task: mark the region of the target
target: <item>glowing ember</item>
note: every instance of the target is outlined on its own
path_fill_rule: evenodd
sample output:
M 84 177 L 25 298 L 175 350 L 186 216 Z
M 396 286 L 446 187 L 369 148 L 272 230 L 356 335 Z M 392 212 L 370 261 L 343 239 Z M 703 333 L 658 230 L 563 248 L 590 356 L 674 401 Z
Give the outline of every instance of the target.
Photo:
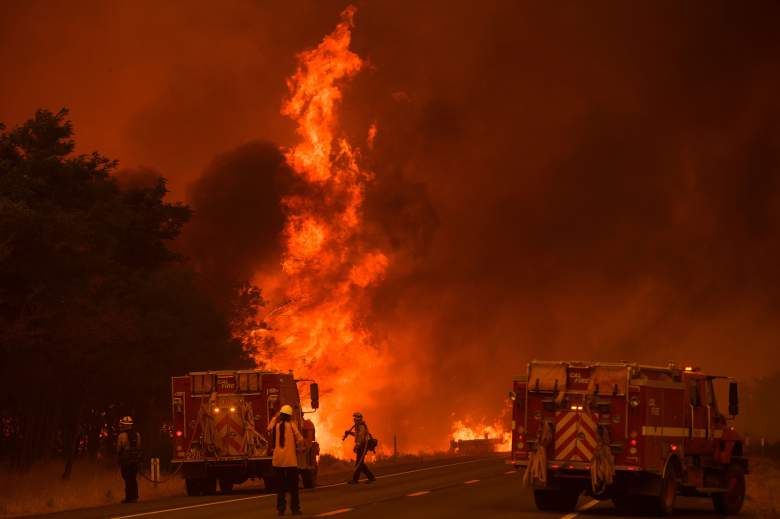
M 281 112 L 296 121 L 301 141 L 286 152 L 288 162 L 302 181 L 312 188 L 304 195 L 290 196 L 282 200 L 287 212 L 282 267 L 286 306 L 265 317 L 270 329 L 256 331 L 272 341 L 273 346 L 258 353 L 258 360 L 275 369 L 294 369 L 297 376 L 316 379 L 321 385 L 322 412 L 312 415 L 317 422 L 317 436 L 324 453 L 347 454 L 350 449 L 342 447 L 341 432 L 351 424 L 351 412 L 370 405 L 370 390 L 379 386 L 384 378 L 387 364 L 368 331 L 361 323 L 360 309 L 365 307 L 366 289 L 382 281 L 389 262 L 384 252 L 367 248 L 362 239 L 362 206 L 366 184 L 372 180 L 372 175 L 360 167 L 358 150 L 338 134 L 336 111 L 343 83 L 355 75 L 364 64 L 359 56 L 349 50 L 355 8 L 350 6 L 342 14 L 342 21 L 316 48 L 299 54 L 299 68 L 288 81 L 290 96 L 283 105 Z M 368 135 L 376 134 L 373 125 Z

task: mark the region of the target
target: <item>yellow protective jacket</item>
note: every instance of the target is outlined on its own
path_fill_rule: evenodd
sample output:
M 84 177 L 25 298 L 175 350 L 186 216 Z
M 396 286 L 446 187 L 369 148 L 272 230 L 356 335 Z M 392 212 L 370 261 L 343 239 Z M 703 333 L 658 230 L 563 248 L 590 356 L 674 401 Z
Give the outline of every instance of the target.
M 273 433 L 275 443 L 273 452 L 272 463 L 273 467 L 298 467 L 297 454 L 297 446 L 302 443 L 302 436 L 297 427 L 292 421 L 284 422 L 275 417 L 268 426 L 268 431 Z M 283 448 L 280 444 L 281 430 L 282 425 L 286 428 L 285 433 L 285 444 Z

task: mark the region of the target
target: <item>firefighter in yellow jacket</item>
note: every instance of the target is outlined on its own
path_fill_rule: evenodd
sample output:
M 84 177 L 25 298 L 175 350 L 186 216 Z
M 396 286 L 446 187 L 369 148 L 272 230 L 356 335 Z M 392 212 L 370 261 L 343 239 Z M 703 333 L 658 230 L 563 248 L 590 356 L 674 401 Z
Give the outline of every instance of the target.
M 291 405 L 283 405 L 280 411 L 271 421 L 268 426 L 268 430 L 271 434 L 271 443 L 273 447 L 272 465 L 274 469 L 277 488 L 277 508 L 279 515 L 284 515 L 286 507 L 286 493 L 290 492 L 290 507 L 293 515 L 301 515 L 299 496 L 299 479 L 297 455 L 297 448 L 302 442 L 302 436 L 295 424 L 291 419 L 293 411 Z

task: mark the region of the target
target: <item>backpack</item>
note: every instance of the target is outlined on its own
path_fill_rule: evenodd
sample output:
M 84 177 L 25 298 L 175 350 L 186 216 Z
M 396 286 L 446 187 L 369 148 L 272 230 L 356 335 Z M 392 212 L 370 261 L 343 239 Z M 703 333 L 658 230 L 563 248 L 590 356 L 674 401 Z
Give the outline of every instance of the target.
M 378 445 L 378 441 L 370 432 L 367 425 L 366 426 L 366 431 L 368 435 L 368 439 L 366 445 L 366 451 L 375 452 Z
M 138 445 L 138 433 L 133 430 L 126 431 L 128 439 L 128 446 L 123 449 L 120 453 L 120 463 L 124 465 L 130 465 L 139 463 L 141 460 L 141 451 Z

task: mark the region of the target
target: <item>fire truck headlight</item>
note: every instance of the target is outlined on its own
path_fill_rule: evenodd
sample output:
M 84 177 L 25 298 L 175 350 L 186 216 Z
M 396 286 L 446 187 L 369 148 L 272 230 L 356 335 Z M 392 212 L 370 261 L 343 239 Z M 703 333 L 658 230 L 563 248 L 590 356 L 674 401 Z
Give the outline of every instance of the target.
M 230 407 L 230 409 L 229 409 L 231 413 L 233 413 L 237 410 L 236 409 L 235 407 Z
M 640 403 L 638 397 L 634 396 L 632 396 L 629 401 L 630 406 L 634 408 L 638 407 Z
M 216 407 L 213 410 L 214 413 L 219 413 L 220 411 L 220 409 Z

